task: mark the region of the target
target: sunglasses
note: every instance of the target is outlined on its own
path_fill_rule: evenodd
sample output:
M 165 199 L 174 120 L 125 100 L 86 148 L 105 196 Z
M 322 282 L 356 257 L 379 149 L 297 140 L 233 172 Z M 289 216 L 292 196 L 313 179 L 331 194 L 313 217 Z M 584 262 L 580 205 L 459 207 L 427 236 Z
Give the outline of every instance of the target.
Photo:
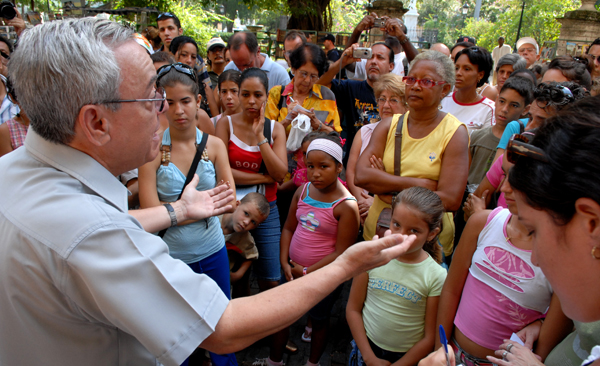
M 175 16 L 175 15 L 169 12 L 166 12 L 159 14 L 157 18 L 157 20 L 161 20 L 161 18 L 165 17 L 170 18 L 174 18 Z
M 402 80 L 408 85 L 413 85 L 417 83 L 422 87 L 427 88 L 432 88 L 433 86 L 445 84 L 447 82 L 443 81 L 436 81 L 429 79 L 417 79 L 413 77 L 404 76 Z
M 0 51 L 0 55 L 7 60 L 10 60 L 10 56 L 4 52 L 2 51 Z
M 536 103 L 538 107 L 544 109 L 549 106 L 561 106 L 565 105 L 574 101 L 574 97 L 572 92 L 566 87 L 561 85 L 557 85 L 549 88 L 538 88 L 536 92 Z
M 196 84 L 197 82 L 196 74 L 193 68 L 188 65 L 181 63 L 174 63 L 176 64 L 165 65 L 161 67 L 157 70 L 157 84 L 160 79 L 172 70 L 172 69 L 178 72 L 186 75 L 192 79 Z
M 507 160 L 511 163 L 515 164 L 521 156 L 523 156 L 547 163 L 548 161 L 546 154 L 543 150 L 530 144 L 527 136 L 520 134 L 514 134 L 510 139 L 507 146 L 506 151 Z

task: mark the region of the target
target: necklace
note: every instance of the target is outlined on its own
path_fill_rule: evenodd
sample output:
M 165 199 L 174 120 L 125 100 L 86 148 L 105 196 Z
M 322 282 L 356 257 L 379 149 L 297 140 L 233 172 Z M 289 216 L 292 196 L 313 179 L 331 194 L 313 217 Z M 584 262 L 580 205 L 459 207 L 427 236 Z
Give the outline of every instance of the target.
M 507 235 L 505 236 L 506 242 L 512 241 L 516 239 L 517 240 L 527 242 L 531 241 L 532 238 L 529 235 L 526 239 L 522 238 L 522 236 L 515 237 L 510 235 L 509 230 L 514 232 L 512 233 L 515 234 L 517 233 L 514 233 L 515 230 L 512 224 L 512 216 L 511 219 L 507 225 L 506 232 Z

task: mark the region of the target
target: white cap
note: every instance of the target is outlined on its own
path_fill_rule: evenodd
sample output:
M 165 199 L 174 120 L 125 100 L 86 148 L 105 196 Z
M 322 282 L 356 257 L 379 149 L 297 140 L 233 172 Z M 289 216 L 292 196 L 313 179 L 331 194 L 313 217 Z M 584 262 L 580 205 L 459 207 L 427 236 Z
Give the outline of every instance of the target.
M 525 44 L 530 44 L 536 47 L 536 54 L 540 53 L 539 52 L 539 47 L 537 43 L 534 38 L 530 37 L 523 37 L 517 41 L 517 45 L 516 46 L 518 51 L 521 46 Z
M 226 45 L 224 41 L 219 37 L 215 37 L 217 38 L 212 38 L 207 44 L 207 51 L 210 51 L 212 47 L 218 46 L 222 47 L 226 47 Z

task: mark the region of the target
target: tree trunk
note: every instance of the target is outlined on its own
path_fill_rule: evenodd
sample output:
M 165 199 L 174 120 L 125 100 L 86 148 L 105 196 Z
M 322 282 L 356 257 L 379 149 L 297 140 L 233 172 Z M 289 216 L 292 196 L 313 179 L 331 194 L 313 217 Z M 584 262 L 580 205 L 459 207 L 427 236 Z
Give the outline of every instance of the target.
M 331 27 L 331 11 L 330 4 L 331 0 L 288 0 L 288 5 L 290 9 L 291 15 L 287 25 L 288 29 L 312 30 L 319 31 L 328 31 Z

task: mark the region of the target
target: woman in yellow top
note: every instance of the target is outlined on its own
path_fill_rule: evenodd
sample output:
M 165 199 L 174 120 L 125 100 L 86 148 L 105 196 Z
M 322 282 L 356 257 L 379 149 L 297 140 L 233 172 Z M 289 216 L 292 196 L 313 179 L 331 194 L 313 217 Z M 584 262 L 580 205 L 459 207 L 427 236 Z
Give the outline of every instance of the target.
M 427 51 L 420 54 L 412 61 L 408 76 L 403 79 L 406 84 L 406 96 L 409 112 L 405 113 L 402 129 L 402 138 L 400 176 L 394 176 L 395 133 L 400 115 L 383 119 L 375 129 L 369 144 L 357 163 L 355 181 L 356 185 L 376 194 L 373 205 L 369 211 L 364 228 L 364 238 L 369 241 L 374 236 L 379 215 L 384 208 L 390 207 L 392 194 L 413 186 L 423 186 L 436 192 L 441 199 L 447 212 L 443 222 L 444 229 L 440 237 L 446 256 L 452 253 L 454 229 L 451 212 L 458 210 L 467 181 L 468 169 L 468 149 L 469 139 L 466 126 L 450 114 L 442 112 L 438 107 L 441 101 L 450 91 L 455 80 L 454 65 L 448 57 L 436 51 Z M 371 159 L 382 159 L 384 172 L 372 165 Z
M 334 94 L 329 88 L 315 83 L 328 69 L 329 65 L 324 51 L 315 44 L 308 43 L 292 51 L 290 58 L 291 67 L 294 77 L 288 85 L 274 87 L 270 90 L 265 114 L 266 118 L 281 122 L 286 130 L 286 134 L 289 135 L 292 120 L 300 113 L 305 114 L 311 118 L 311 126 L 314 131 L 330 132 L 334 130 L 341 133 L 340 121 Z M 309 111 L 307 112 L 302 111 L 298 112 L 293 110 L 298 105 Z

